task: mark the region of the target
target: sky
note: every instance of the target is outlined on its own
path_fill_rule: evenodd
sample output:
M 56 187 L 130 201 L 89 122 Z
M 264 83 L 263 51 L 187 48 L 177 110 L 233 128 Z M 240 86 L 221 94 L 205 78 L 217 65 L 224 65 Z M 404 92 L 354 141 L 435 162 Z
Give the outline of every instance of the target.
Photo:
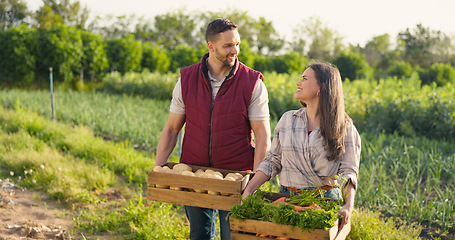
M 376 36 L 388 33 L 394 40 L 398 33 L 408 29 L 414 30 L 418 23 L 433 30 L 439 30 L 455 38 L 455 0 L 379 0 L 375 1 L 367 0 L 282 0 L 278 1 L 258 0 L 231 0 L 227 1 L 203 0 L 78 0 L 82 5 L 87 7 L 93 15 L 104 16 L 110 14 L 117 16 L 134 14 L 151 20 L 157 15 L 173 12 L 184 7 L 188 12 L 195 11 L 213 11 L 218 12 L 224 9 L 236 9 L 244 11 L 256 20 L 262 17 L 271 22 L 280 36 L 289 40 L 292 35 L 292 31 L 296 26 L 312 17 L 317 17 L 329 28 L 337 31 L 343 38 L 345 43 L 358 44 L 362 46 Z M 25 0 L 30 10 L 36 10 L 43 4 L 41 0 Z

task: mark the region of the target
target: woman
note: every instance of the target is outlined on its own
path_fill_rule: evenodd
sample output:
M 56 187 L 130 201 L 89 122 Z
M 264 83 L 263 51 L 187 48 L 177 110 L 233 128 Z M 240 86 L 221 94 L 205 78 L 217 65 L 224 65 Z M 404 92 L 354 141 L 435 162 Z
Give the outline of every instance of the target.
M 280 174 L 280 193 L 297 194 L 303 190 L 313 190 L 317 188 L 321 188 L 325 196 L 334 199 L 342 199 L 340 185 L 346 199 L 345 204 L 337 213 L 343 217 L 339 229 L 349 222 L 354 204 L 354 197 L 356 192 L 361 140 L 359 135 L 349 116 L 345 112 L 341 77 L 339 71 L 335 66 L 325 63 L 315 63 L 308 66 L 297 83 L 297 89 L 294 96 L 303 105 L 302 109 L 289 111 L 283 114 L 276 126 L 270 151 L 258 168 L 254 176 L 245 189 L 243 195 L 244 199 L 265 182 Z

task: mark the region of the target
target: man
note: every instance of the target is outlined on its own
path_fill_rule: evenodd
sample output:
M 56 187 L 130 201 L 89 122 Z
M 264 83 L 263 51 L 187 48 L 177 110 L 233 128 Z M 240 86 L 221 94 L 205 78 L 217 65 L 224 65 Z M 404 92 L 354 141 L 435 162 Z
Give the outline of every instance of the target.
M 267 90 L 263 82 L 262 74 L 245 66 L 236 58 L 239 52 L 240 38 L 236 25 L 227 19 L 216 19 L 209 24 L 206 31 L 206 39 L 209 52 L 203 57 L 201 62 L 181 69 L 181 76 L 174 89 L 168 121 L 163 130 L 157 149 L 155 166 L 163 166 L 175 147 L 179 133 L 186 122 L 180 162 L 189 164 L 234 170 L 255 170 L 263 159 L 270 145 L 270 128 Z M 190 239 L 213 239 L 215 234 L 216 210 L 189 206 L 185 206 L 185 210 L 190 223 Z M 221 239 L 226 240 L 230 239 L 230 232 L 229 221 L 225 218 L 228 212 L 219 210 Z

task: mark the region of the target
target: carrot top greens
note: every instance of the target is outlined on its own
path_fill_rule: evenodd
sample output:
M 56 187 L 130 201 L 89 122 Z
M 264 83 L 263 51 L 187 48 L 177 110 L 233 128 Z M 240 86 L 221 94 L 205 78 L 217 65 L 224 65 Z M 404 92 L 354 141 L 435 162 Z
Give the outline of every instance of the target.
M 237 219 L 249 219 L 265 221 L 292 226 L 296 226 L 302 229 L 327 229 L 335 226 L 336 220 L 340 218 L 337 213 L 342 204 L 342 200 L 333 200 L 317 196 L 316 194 L 306 193 L 299 195 L 292 195 L 283 202 L 274 203 L 266 197 L 263 191 L 258 190 L 253 194 L 243 200 L 241 205 L 234 205 L 231 209 L 230 216 Z M 302 211 L 297 211 L 295 206 L 307 207 L 311 205 L 319 207 L 305 209 Z

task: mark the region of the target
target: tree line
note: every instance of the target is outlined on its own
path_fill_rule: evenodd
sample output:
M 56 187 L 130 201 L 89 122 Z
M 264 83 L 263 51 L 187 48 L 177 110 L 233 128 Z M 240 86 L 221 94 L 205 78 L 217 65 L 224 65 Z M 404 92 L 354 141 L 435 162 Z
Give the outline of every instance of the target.
M 279 35 L 272 22 L 263 17 L 256 19 L 249 16 L 247 12 L 233 9 L 221 12 L 189 12 L 183 9 L 168 13 L 157 15 L 151 20 L 133 15 L 127 16 L 97 16 L 90 19 L 90 11 L 78 1 L 64 0 L 43 0 L 43 5 L 36 11 L 29 10 L 26 2 L 21 0 L 0 0 L 0 81 L 8 85 L 28 85 L 49 79 L 49 67 L 53 67 L 56 81 L 67 82 L 99 82 L 107 72 L 117 71 L 121 73 L 144 71 L 174 72 L 182 67 L 198 62 L 206 51 L 205 32 L 206 24 L 213 19 L 221 17 L 230 19 L 238 25 L 242 41 L 239 59 L 247 65 L 260 71 L 281 73 L 302 71 L 307 62 L 314 59 L 332 62 L 339 67 L 342 77 L 353 80 L 361 78 L 378 79 L 390 76 L 403 77 L 418 75 L 424 84 L 434 83 L 441 85 L 455 81 L 455 53 L 454 38 L 440 31 L 434 30 L 419 24 L 412 28 L 407 28 L 394 37 L 387 34 L 375 36 L 364 45 L 344 45 L 342 35 L 317 18 L 310 18 L 295 26 L 291 40 Z

